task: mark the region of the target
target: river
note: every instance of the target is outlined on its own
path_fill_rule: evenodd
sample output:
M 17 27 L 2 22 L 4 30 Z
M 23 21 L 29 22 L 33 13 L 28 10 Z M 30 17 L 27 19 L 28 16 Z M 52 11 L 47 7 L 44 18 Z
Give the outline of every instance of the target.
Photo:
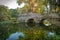
M 37 40 L 37 37 L 38 37 L 39 39 L 43 40 L 42 37 L 40 36 L 40 39 L 39 37 L 37 34 L 41 33 L 41 35 L 45 34 L 46 33 L 47 35 L 53 35 L 53 36 L 56 35 L 58 38 L 60 40 L 60 36 L 58 37 L 58 35 L 60 35 L 60 27 L 58 27 L 54 25 L 51 25 L 51 26 L 41 26 L 39 24 L 30 24 L 29 25 L 25 23 L 19 23 L 19 24 L 6 24 L 0 28 L 0 34 L 1 36 L 0 36 L 0 40 L 15 40 L 16 39 L 16 40 L 19 40 L 19 35 L 22 36 L 23 38 L 26 37 L 26 39 L 24 39 L 24 40 L 28 40 L 29 39 L 28 37 L 29 37 L 29 36 L 28 37 L 26 37 L 26 35 L 30 35 L 30 40 Z M 37 35 L 37 37 L 35 38 L 32 36 Z M 53 40 L 55 40 L 54 38 Z M 12 38 L 15 38 L 15 39 Z M 4 27 L 4 26 L 6 26 Z M 42 34 L 42 33 L 44 33 Z M 10 39 L 11 38 L 11 39 Z M 23 40 L 23 39 L 22 39 Z

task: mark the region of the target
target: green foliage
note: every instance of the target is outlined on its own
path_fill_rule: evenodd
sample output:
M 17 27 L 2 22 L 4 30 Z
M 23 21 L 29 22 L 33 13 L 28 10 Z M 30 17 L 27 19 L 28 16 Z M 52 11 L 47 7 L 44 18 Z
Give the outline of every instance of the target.
M 6 21 L 10 19 L 10 12 L 8 8 L 6 6 L 0 5 L 0 23 L 2 21 Z
M 55 36 L 50 36 L 47 31 L 41 30 L 32 30 L 34 31 L 30 30 L 29 31 L 25 31 L 26 36 L 25 34 L 26 38 L 25 36 L 24 40 L 60 40 L 59 36 L 55 34 L 53 35 Z
M 9 35 L 8 32 L 8 27 L 6 27 L 0 26 L 0 40 L 4 40 L 9 37 L 7 36 Z
M 17 9 L 10 9 L 11 15 L 11 17 L 15 17 L 14 18 L 18 16 L 19 14 L 19 13 Z
M 21 11 L 22 13 L 32 11 L 30 12 L 42 13 L 44 12 L 47 2 L 46 4 L 46 0 L 18 0 L 18 4 L 21 4 L 23 1 L 26 5 L 22 8 L 21 7 Z

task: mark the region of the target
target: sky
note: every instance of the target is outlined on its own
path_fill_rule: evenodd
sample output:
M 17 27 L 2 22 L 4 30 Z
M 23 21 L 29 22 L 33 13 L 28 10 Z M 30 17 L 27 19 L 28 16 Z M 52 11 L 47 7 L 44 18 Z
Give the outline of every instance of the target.
M 20 5 L 18 5 L 17 0 L 0 0 L 0 5 L 4 5 L 8 7 L 10 9 L 14 9 L 18 7 L 20 8 L 24 7 L 25 3 L 23 3 Z

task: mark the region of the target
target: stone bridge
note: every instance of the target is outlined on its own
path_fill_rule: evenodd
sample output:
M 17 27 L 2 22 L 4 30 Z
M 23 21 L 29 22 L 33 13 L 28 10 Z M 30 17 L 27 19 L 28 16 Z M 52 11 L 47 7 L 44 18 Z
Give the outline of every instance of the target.
M 38 23 L 39 20 L 42 19 L 43 16 L 39 14 L 35 13 L 27 13 L 29 14 L 26 13 L 18 16 L 18 21 L 28 22 L 27 21 L 27 20 L 31 19 L 35 19 L 33 20 Z
M 50 21 L 54 24 L 56 24 L 56 23 L 60 24 L 60 22 L 60 21 L 58 21 L 60 18 L 57 14 L 58 13 L 50 13 L 48 16 L 48 18 L 46 15 L 36 14 L 38 13 L 34 13 L 30 12 L 32 13 L 25 13 L 18 16 L 18 21 L 24 22 L 28 22 L 26 21 L 32 18 L 32 20 L 33 18 L 36 23 L 39 23 L 39 21 L 47 17 L 49 21 Z M 58 22 L 59 22 L 59 23 L 58 23 Z

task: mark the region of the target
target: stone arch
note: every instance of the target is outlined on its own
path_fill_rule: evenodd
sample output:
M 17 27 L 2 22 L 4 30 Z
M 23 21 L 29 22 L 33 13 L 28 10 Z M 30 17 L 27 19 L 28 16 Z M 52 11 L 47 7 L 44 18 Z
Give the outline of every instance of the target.
M 45 19 L 44 18 L 39 21 L 39 25 L 42 26 L 44 25 L 43 22 Z
M 25 20 L 25 22 L 32 21 L 36 20 L 33 18 L 29 18 Z
M 27 20 L 27 22 L 32 23 L 35 21 L 33 20 L 35 19 L 31 18 Z
M 28 18 L 30 19 L 26 20 L 26 26 L 30 26 L 31 27 L 35 26 L 35 23 L 34 18 Z

